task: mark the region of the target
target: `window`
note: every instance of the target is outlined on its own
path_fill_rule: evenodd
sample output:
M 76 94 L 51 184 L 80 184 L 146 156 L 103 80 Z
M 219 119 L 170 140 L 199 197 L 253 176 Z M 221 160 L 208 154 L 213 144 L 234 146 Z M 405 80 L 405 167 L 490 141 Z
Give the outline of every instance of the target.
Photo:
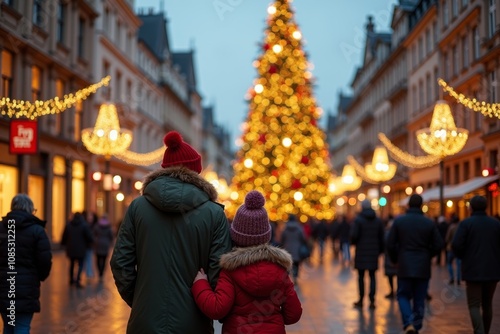
M 446 0 L 444 0 L 443 3 L 443 23 L 444 27 L 447 27 L 449 23 L 449 11 L 448 4 Z
M 14 0 L 3 0 L 2 2 L 6 4 L 7 5 L 12 7 L 14 3 Z
M 492 103 L 496 103 L 497 99 L 497 88 L 496 73 L 494 70 L 490 72 L 489 77 L 489 83 L 490 95 L 488 101 Z
M 115 43 L 118 47 L 119 49 L 121 46 L 121 34 L 122 26 L 120 21 L 118 21 L 116 27 Z
M 462 0 L 462 7 L 466 7 L 467 6 L 469 1 L 467 0 Z
M 33 3 L 33 7 L 32 14 L 33 14 L 32 18 L 32 22 L 36 25 L 41 27 L 43 25 L 44 21 L 44 14 L 43 12 L 44 0 L 34 0 Z
M 460 165 L 459 164 L 455 164 L 454 167 L 454 184 L 456 184 L 460 183 L 460 176 L 459 171 L 460 173 L 460 167 L 459 169 Z
M 451 183 L 450 167 L 446 167 L 445 170 L 445 185 L 450 185 Z
M 423 82 L 421 79 L 419 82 L 419 88 L 418 86 L 419 92 L 419 102 L 418 100 L 419 113 L 424 106 L 424 93 Z
M 465 35 L 462 39 L 461 46 L 462 44 L 462 57 L 463 67 L 464 69 L 468 67 L 469 65 L 469 52 L 468 35 Z
M 111 99 L 111 84 L 103 89 L 101 89 L 103 94 L 104 99 L 109 100 Z M 103 67 L 104 76 L 106 76 L 110 75 L 110 64 L 104 60 Z
M 439 33 L 437 23 L 437 21 L 434 21 L 432 26 L 433 32 L 433 42 L 434 48 L 437 45 Z
M 71 185 L 72 195 L 71 212 L 81 212 L 84 210 L 85 198 L 86 197 L 81 195 L 86 193 L 85 186 L 85 177 L 86 173 L 85 168 L 85 164 L 81 161 L 73 161 L 72 168 L 72 180 Z
M 74 140 L 78 142 L 81 138 L 82 122 L 82 120 L 83 102 L 80 100 L 76 102 L 75 106 L 74 127 Z
M 421 62 L 424 56 L 423 42 L 422 38 L 419 38 L 418 41 L 418 61 Z
M 464 171 L 463 169 L 464 176 L 464 180 L 469 180 L 470 178 L 470 165 L 469 161 L 465 161 L 467 162 L 464 162 Z
M 427 74 L 426 79 L 426 91 L 427 89 L 426 95 L 426 99 L 427 105 L 430 105 L 432 102 L 432 90 L 433 86 L 431 82 L 431 75 L 429 74 Z
M 413 97 L 412 110 L 413 114 L 416 114 L 418 109 L 417 89 L 416 86 L 413 86 L 412 92 Z
M 474 175 L 475 177 L 482 176 L 482 165 L 481 158 L 476 158 L 474 161 Z
M 109 32 L 109 28 L 110 12 L 108 8 L 107 8 L 104 10 L 103 21 L 104 32 L 107 33 Z
M 417 63 L 417 54 L 416 45 L 413 45 L 412 50 L 412 69 L 416 67 Z
M 489 158 L 489 167 L 496 169 L 498 165 L 498 150 L 494 149 L 495 150 L 490 150 Z
M 452 0 L 452 17 L 454 18 L 458 16 L 458 0 Z
M 53 160 L 53 171 L 52 194 L 52 240 L 55 242 L 59 242 L 63 233 L 66 221 L 66 208 L 68 195 L 66 191 L 66 160 L 61 156 L 55 156 Z
M 489 0 L 489 4 L 488 17 L 489 18 L 488 27 L 489 37 L 492 38 L 496 31 L 496 0 Z
M 41 81 L 42 77 L 41 70 L 40 68 L 36 66 L 32 66 L 32 73 L 31 92 L 32 102 L 36 101 L 41 99 Z
M 444 68 L 444 76 L 445 80 L 448 80 L 449 78 L 449 65 L 448 56 L 447 52 L 444 52 L 443 55 L 443 60 L 445 65 Z
M 459 65 L 459 60 L 458 49 L 456 45 L 452 48 L 453 64 L 453 74 L 454 76 L 458 75 Z
M 80 17 L 79 21 L 78 32 L 78 56 L 81 58 L 85 58 L 85 19 Z
M 434 70 L 434 95 L 433 99 L 436 100 L 438 97 L 438 93 L 440 90 L 439 83 L 438 85 L 439 72 L 437 66 Z
M 123 102 L 122 89 L 122 76 L 121 72 L 117 71 L 116 74 L 116 78 L 115 85 L 116 91 L 115 99 L 120 102 Z
M 474 60 L 476 60 L 479 58 L 480 54 L 480 43 L 479 30 L 477 26 L 473 28 L 474 48 L 473 46 L 474 56 Z
M 431 51 L 431 33 L 429 29 L 426 30 L 425 38 L 426 50 L 426 54 L 429 54 Z
M 64 43 L 64 39 L 65 21 L 66 9 L 66 5 L 64 2 L 60 2 L 57 9 L 57 27 L 56 34 L 57 42 L 60 43 Z
M 13 66 L 13 56 L 11 52 L 2 49 L 1 57 L 2 55 L 1 64 L 1 75 L 2 79 L 1 94 L 2 97 L 12 97 L 12 83 L 13 79 L 12 75 L 13 71 L 12 72 Z
M 475 115 L 474 116 L 475 130 L 477 131 L 481 131 L 482 129 L 483 115 L 479 112 L 475 112 L 471 114 Z M 478 92 L 476 91 L 473 92 L 473 97 L 477 97 L 478 96 Z
M 54 130 L 55 134 L 60 135 L 62 131 L 62 114 L 60 113 L 56 113 L 58 114 L 53 115 L 54 119 Z M 56 96 L 57 96 L 62 99 L 64 96 L 64 84 L 63 80 L 57 78 L 56 83 Z

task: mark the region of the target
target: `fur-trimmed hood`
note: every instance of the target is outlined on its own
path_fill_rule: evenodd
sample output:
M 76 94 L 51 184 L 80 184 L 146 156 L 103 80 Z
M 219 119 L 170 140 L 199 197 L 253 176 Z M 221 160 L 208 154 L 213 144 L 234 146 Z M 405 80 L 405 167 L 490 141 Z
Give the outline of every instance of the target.
M 287 270 L 290 270 L 292 266 L 292 259 L 289 253 L 282 249 L 266 244 L 250 247 L 235 248 L 230 252 L 225 254 L 221 257 L 220 264 L 221 268 L 232 271 L 240 267 L 256 263 L 262 261 L 268 261 L 279 265 Z
M 282 249 L 267 244 L 250 247 L 240 248 L 235 248 L 230 252 L 223 255 L 220 261 L 221 268 L 228 273 L 236 284 L 247 293 L 253 296 L 264 297 L 272 295 L 276 291 L 282 291 L 284 284 L 289 278 L 289 272 L 292 266 L 292 259 L 289 253 Z
M 160 210 L 168 212 L 186 212 L 199 206 L 208 201 L 216 201 L 218 196 L 217 192 L 213 185 L 204 179 L 197 173 L 187 168 L 178 166 L 155 170 L 146 176 L 143 183 L 142 194 L 151 203 Z

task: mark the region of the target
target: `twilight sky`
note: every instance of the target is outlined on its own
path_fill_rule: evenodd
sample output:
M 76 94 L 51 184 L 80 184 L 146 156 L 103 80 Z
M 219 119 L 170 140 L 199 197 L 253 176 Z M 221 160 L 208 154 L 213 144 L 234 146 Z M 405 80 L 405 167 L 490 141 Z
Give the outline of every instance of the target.
M 195 50 L 195 61 L 198 89 L 202 96 L 204 106 L 214 105 L 216 122 L 230 131 L 233 141 L 241 135 L 240 125 L 246 118 L 248 110 L 244 96 L 258 73 L 251 63 L 262 53 L 258 45 L 263 41 L 267 15 L 267 6 L 273 2 L 269 0 L 135 0 L 136 8 L 154 8 L 157 13 L 162 3 L 167 16 L 170 47 L 174 51 Z M 393 6 L 398 0 L 295 0 L 292 4 L 296 14 L 295 18 L 303 36 L 303 46 L 309 57 L 308 59 L 314 66 L 312 72 L 316 82 L 314 93 L 318 104 L 325 112 L 319 125 L 326 126 L 326 113 L 336 110 L 338 91 L 350 92 L 350 85 L 357 67 L 361 65 L 364 48 L 365 26 L 368 15 L 373 15 L 376 32 L 389 32 Z

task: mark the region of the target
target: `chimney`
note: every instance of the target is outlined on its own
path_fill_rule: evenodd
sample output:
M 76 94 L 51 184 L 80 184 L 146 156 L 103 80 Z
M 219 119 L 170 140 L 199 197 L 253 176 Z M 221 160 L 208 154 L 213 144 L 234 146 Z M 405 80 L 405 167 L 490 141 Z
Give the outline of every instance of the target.
M 368 16 L 368 23 L 366 25 L 366 29 L 368 33 L 373 33 L 374 31 L 374 27 L 373 18 L 370 14 L 370 16 Z

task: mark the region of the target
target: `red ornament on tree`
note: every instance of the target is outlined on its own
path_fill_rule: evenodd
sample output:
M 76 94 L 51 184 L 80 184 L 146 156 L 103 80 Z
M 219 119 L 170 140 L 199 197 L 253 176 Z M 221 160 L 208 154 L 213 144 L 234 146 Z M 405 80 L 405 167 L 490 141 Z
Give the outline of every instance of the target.
M 311 121 L 311 124 L 315 126 L 317 125 L 316 119 L 313 118 Z
M 270 47 L 268 43 L 267 43 L 263 45 L 263 49 L 266 51 L 270 49 Z
M 268 73 L 273 74 L 277 72 L 277 67 L 275 65 L 271 65 L 269 68 Z
M 279 173 L 277 170 L 274 170 L 271 172 L 271 176 L 272 175 L 276 177 L 278 177 Z
M 265 134 L 261 134 L 259 137 L 258 141 L 264 144 L 266 141 L 266 136 Z
M 303 156 L 301 159 L 301 163 L 306 164 L 310 163 L 309 162 L 309 158 L 307 156 Z
M 301 188 L 302 185 L 300 181 L 296 179 L 292 182 L 291 188 L 292 186 L 292 189 L 297 189 Z

